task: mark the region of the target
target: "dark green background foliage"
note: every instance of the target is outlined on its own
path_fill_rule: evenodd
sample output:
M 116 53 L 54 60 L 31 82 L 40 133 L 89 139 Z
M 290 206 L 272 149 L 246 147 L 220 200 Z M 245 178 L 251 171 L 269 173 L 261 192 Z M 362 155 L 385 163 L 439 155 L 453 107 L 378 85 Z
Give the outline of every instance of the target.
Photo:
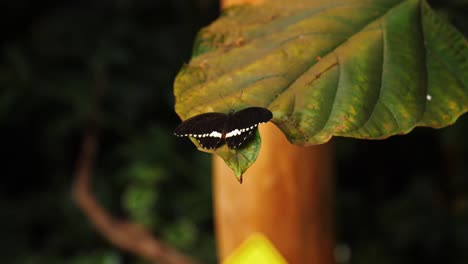
M 96 232 L 75 205 L 70 194 L 75 164 L 82 134 L 93 116 L 99 128 L 99 150 L 93 185 L 96 196 L 113 215 L 139 222 L 167 242 L 207 263 L 215 263 L 212 215 L 209 155 L 197 151 L 189 141 L 172 137 L 172 131 L 179 121 L 173 110 L 172 81 L 183 63 L 189 60 L 192 44 L 196 31 L 217 17 L 217 1 L 190 0 L 164 1 L 44 1 L 19 0 L 0 4 L 0 126 L 2 162 L 0 193 L 0 263 L 143 263 L 139 259 L 113 247 Z M 352 263 L 467 263 L 468 257 L 468 118 L 465 114 L 454 126 L 442 130 L 418 129 L 406 136 L 398 136 L 382 141 L 336 139 L 337 153 L 337 241 L 341 248 L 350 247 Z M 431 1 L 432 6 L 467 36 L 468 32 L 468 2 L 454 1 Z

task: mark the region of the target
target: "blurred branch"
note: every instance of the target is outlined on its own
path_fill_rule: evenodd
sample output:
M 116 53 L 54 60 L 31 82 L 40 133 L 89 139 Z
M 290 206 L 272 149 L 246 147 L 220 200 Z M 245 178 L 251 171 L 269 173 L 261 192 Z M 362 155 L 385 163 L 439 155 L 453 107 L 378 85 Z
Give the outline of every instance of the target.
M 116 219 L 109 214 L 99 203 L 94 197 L 90 188 L 97 145 L 97 134 L 95 126 L 91 126 L 87 131 L 83 137 L 81 153 L 78 157 L 75 178 L 75 182 L 73 188 L 73 195 L 77 204 L 101 234 L 116 246 L 146 259 L 154 263 L 181 264 L 193 264 L 197 262 L 180 253 L 176 250 L 153 237 L 151 233 L 135 223 L 125 220 Z M 102 88 L 104 81 L 101 74 L 98 74 L 96 80 L 96 98 L 102 94 Z
M 78 205 L 83 211 L 101 234 L 118 247 L 133 253 L 155 263 L 184 264 L 196 263 L 196 262 L 178 252 L 173 248 L 161 242 L 154 237 L 146 230 L 136 224 L 129 221 L 116 219 L 107 213 L 94 197 L 90 189 L 92 170 L 96 152 L 97 137 L 95 129 L 89 129 L 83 138 L 81 154 L 78 159 L 73 192 L 74 197 Z

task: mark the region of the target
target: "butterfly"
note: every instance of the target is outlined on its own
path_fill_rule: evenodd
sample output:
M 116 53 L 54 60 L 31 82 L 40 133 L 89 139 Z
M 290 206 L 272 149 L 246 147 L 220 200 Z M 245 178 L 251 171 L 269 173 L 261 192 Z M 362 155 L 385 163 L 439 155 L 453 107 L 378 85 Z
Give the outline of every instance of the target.
M 268 109 L 261 107 L 249 107 L 236 112 L 231 110 L 228 114 L 218 112 L 206 113 L 194 116 L 184 121 L 175 129 L 174 134 L 180 137 L 192 137 L 196 139 L 202 148 L 209 149 L 214 149 L 226 143 L 229 149 L 234 149 L 239 148 L 251 139 L 257 129 L 259 124 L 268 122 L 272 119 L 273 115 Z

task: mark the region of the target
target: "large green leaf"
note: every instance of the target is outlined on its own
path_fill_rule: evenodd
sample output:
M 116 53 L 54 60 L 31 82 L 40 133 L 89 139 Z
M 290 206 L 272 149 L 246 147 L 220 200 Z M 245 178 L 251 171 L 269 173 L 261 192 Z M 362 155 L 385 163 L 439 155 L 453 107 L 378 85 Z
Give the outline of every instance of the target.
M 204 112 L 226 112 L 231 109 L 238 110 L 248 106 L 260 106 L 269 108 L 274 114 L 273 121 L 285 134 L 291 142 L 303 145 L 325 143 L 333 136 L 377 139 L 407 133 L 417 126 L 443 127 L 452 124 L 457 118 L 468 110 L 468 52 L 466 39 L 449 24 L 434 13 L 425 1 L 412 0 L 366 1 L 343 0 L 339 1 L 291 1 L 271 0 L 260 6 L 241 6 L 230 8 L 217 20 L 199 33 L 190 63 L 181 70 L 175 81 L 176 110 L 182 120 Z M 230 166 L 234 163 L 235 152 L 229 152 L 225 149 L 219 153 Z M 258 151 L 258 147 L 246 151 Z

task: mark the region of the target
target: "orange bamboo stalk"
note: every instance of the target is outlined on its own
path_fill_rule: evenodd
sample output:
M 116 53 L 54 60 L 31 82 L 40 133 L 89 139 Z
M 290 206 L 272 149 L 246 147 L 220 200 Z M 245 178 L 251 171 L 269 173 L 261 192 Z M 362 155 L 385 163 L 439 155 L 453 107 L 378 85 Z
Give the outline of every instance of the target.
M 331 144 L 327 144 L 310 147 L 301 147 L 290 144 L 280 130 L 274 124 L 270 123 L 259 127 L 262 138 L 262 147 L 258 158 L 252 167 L 248 169 L 244 176 L 244 184 L 239 184 L 232 172 L 219 157 L 213 156 L 213 172 L 214 204 L 218 254 L 220 261 L 224 259 L 246 239 L 254 232 L 260 232 L 267 236 L 289 263 L 306 263 L 329 264 L 333 263 L 334 234 L 334 200 L 334 184 L 332 176 L 333 152 Z
M 244 176 L 244 184 L 239 184 L 232 172 L 219 157 L 213 154 L 213 182 L 214 204 L 218 257 L 221 262 L 246 239 L 253 233 L 260 232 L 267 236 L 274 245 L 290 264 L 307 264 L 311 263 L 322 264 L 334 264 L 333 256 L 334 242 L 334 198 L 333 163 L 334 156 L 333 147 L 330 143 L 311 147 L 301 147 L 290 144 L 280 130 L 271 123 L 259 127 L 262 138 L 262 146 L 257 161 L 247 171 Z M 236 4 L 248 3 L 258 5 L 268 0 L 220 0 L 223 8 Z

